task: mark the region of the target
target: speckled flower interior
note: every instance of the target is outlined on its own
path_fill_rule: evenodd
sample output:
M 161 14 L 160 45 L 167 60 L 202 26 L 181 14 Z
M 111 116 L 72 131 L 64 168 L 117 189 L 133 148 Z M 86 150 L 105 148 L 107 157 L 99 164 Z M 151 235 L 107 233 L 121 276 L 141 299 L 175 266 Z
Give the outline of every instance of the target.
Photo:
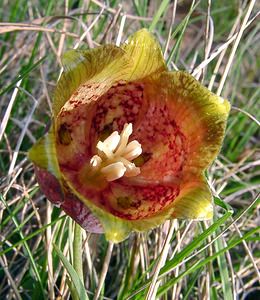
M 37 167 L 38 181 L 43 191 L 50 200 L 62 208 L 87 230 L 95 232 L 105 231 L 107 239 L 116 242 L 123 240 L 132 230 L 139 231 L 150 229 L 171 218 L 207 219 L 212 217 L 212 197 L 204 176 L 205 171 L 215 158 L 219 151 L 222 143 L 230 104 L 225 100 L 213 94 L 186 72 L 169 72 L 164 62 L 159 44 L 146 29 L 137 32 L 120 47 L 109 45 L 86 51 L 70 51 L 63 56 L 64 72 L 56 88 L 53 103 L 53 120 L 51 130 L 30 150 L 29 157 Z M 44 183 L 49 180 L 48 186 Z

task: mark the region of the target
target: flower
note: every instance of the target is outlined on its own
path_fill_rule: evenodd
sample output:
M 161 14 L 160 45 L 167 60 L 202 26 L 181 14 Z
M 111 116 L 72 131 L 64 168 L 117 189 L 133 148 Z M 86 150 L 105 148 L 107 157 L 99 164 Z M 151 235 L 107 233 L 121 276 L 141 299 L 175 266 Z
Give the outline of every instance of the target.
M 58 205 L 85 229 L 94 232 L 104 232 L 108 240 L 115 242 L 123 241 L 131 231 L 144 231 L 163 223 L 166 219 L 177 218 L 205 220 L 211 218 L 213 213 L 212 196 L 205 179 L 205 171 L 216 157 L 220 149 L 223 139 L 230 106 L 228 101 L 213 94 L 186 72 L 171 72 L 167 70 L 158 42 L 147 30 L 143 29 L 134 34 L 120 47 L 108 45 L 85 51 L 68 51 L 63 58 L 64 70 L 54 93 L 52 125 L 48 133 L 37 142 L 29 152 L 29 157 L 36 166 L 36 173 L 41 189 L 52 202 Z

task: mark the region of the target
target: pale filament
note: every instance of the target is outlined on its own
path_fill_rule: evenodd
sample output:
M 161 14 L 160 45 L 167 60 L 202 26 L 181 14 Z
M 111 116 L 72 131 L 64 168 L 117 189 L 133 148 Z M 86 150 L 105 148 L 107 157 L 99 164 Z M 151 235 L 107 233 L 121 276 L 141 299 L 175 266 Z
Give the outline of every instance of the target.
M 118 131 L 114 131 L 111 135 L 102 142 L 100 140 L 97 144 L 97 150 L 98 154 L 93 156 L 90 161 L 90 164 L 94 172 L 100 172 L 103 174 L 107 181 L 112 181 L 121 178 L 122 176 L 131 177 L 140 174 L 140 168 L 135 166 L 135 164 L 131 161 L 139 156 L 142 152 L 141 144 L 135 140 L 128 143 L 129 138 L 133 130 L 131 122 L 130 124 L 125 124 L 123 129 L 120 135 L 119 135 Z

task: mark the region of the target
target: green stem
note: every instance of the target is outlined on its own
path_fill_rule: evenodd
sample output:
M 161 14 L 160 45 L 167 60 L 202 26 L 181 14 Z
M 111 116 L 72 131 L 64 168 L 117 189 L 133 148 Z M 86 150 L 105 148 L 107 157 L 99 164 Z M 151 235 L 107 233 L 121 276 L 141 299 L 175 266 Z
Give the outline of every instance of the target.
M 82 230 L 80 226 L 76 223 L 75 224 L 74 231 L 73 250 L 73 266 L 80 278 L 84 285 L 83 269 L 82 258 Z

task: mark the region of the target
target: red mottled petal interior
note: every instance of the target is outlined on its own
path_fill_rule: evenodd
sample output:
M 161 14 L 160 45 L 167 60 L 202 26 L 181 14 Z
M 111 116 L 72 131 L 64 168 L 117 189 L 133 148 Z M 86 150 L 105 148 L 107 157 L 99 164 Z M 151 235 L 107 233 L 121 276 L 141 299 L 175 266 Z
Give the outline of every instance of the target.
M 68 102 L 67 106 L 71 105 L 73 109 L 67 110 L 63 109 L 59 117 L 59 121 L 61 133 L 58 137 L 57 148 L 59 161 L 62 172 L 76 190 L 85 197 L 112 214 L 125 219 L 139 219 L 151 216 L 171 203 L 179 195 L 179 184 L 182 174 L 182 170 L 186 157 L 186 138 L 175 121 L 171 119 L 167 102 L 162 97 L 150 97 L 150 89 L 154 89 L 151 84 L 127 83 L 119 82 L 93 103 L 88 100 L 85 92 L 83 99 L 79 89 Z M 103 140 L 114 131 L 121 132 L 125 123 L 133 123 L 133 133 L 128 142 L 135 140 L 142 144 L 143 153 L 134 162 L 141 170 L 141 174 L 135 177 L 119 179 L 115 182 L 101 182 L 95 187 L 89 179 L 88 169 L 90 158 L 96 154 L 96 145 L 99 140 Z

